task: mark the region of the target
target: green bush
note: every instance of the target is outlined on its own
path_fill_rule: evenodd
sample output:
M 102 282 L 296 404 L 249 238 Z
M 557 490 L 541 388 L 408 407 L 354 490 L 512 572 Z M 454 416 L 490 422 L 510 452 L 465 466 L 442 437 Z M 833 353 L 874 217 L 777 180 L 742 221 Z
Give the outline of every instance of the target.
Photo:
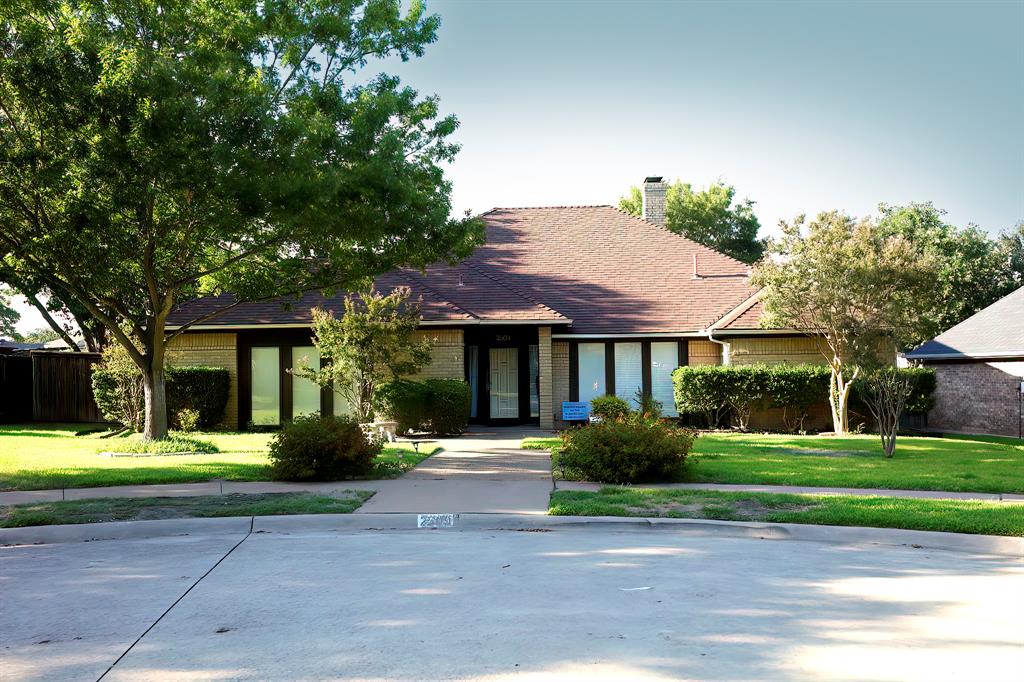
M 717 428 L 728 409 L 729 382 L 730 376 L 724 370 L 723 366 L 705 365 L 679 367 L 673 373 L 674 390 L 677 410 L 682 414 L 696 414 L 703 415 L 707 428 Z
M 227 368 L 200 366 L 183 367 L 167 368 L 167 402 L 169 415 L 176 416 L 183 410 L 194 410 L 199 413 L 198 425 L 199 429 L 209 429 L 219 424 L 223 419 L 230 391 L 230 374 Z
M 182 426 L 177 417 L 184 410 L 193 410 L 198 413 L 198 429 L 209 429 L 222 421 L 230 390 L 230 374 L 226 368 L 197 366 L 193 367 L 168 367 L 165 372 L 168 414 L 174 426 Z M 92 369 L 93 396 L 102 414 L 110 420 L 137 431 L 141 431 L 144 421 L 144 392 L 141 372 L 132 364 L 127 365 L 116 358 L 111 362 L 105 353 L 103 362 Z
M 200 415 L 198 411 L 188 408 L 180 410 L 177 414 L 176 419 L 179 430 L 185 433 L 190 433 L 196 431 L 199 425 Z
M 200 453 L 216 453 L 220 450 L 211 442 L 175 433 L 170 433 L 167 439 L 147 441 L 136 435 L 131 435 L 124 438 L 113 438 L 105 441 L 99 449 L 100 452 L 107 452 L 141 454 Z
M 375 413 L 379 419 L 397 421 L 399 434 L 413 431 L 426 431 L 437 434 L 449 435 L 462 433 L 467 429 L 471 406 L 471 390 L 469 384 L 460 380 L 432 379 L 421 382 L 399 379 L 380 386 L 375 395 Z
M 464 433 L 467 428 L 471 407 L 471 389 L 468 383 L 462 380 L 440 379 L 431 379 L 424 382 L 427 392 L 427 420 L 430 432 L 442 435 L 456 435 Z
M 563 436 L 563 443 L 558 456 L 558 466 L 577 473 L 587 480 L 618 484 L 677 480 L 680 476 L 693 443 L 694 434 L 690 431 L 655 421 L 603 421 L 567 431 Z
M 911 382 L 911 392 L 906 401 L 904 409 L 905 414 L 921 415 L 928 413 L 934 405 L 934 393 L 936 386 L 936 374 L 934 369 L 919 367 L 905 367 L 898 370 L 900 375 L 909 377 Z M 860 376 L 854 383 L 851 391 L 850 404 L 851 408 L 861 412 L 866 411 L 865 376 Z
M 428 399 L 427 388 L 424 383 L 408 380 L 398 379 L 379 386 L 375 392 L 374 399 L 375 403 L 374 412 L 378 419 L 394 421 L 398 424 L 397 429 L 400 434 L 422 429 L 427 420 L 427 405 Z
M 365 435 L 357 420 L 350 417 L 321 417 L 317 415 L 300 416 L 284 424 L 271 441 L 269 455 L 272 465 L 272 477 L 278 480 L 340 480 L 368 474 L 372 470 L 374 458 L 383 449 L 380 442 Z
M 830 375 L 830 368 L 824 365 L 799 364 L 795 365 L 769 365 L 767 378 L 769 382 L 767 390 L 770 406 L 783 409 L 783 421 L 790 432 L 804 432 L 804 422 L 813 406 L 827 403 Z
M 591 400 L 591 416 L 597 417 L 604 421 L 618 421 L 624 419 L 631 411 L 628 403 L 615 395 L 602 395 Z

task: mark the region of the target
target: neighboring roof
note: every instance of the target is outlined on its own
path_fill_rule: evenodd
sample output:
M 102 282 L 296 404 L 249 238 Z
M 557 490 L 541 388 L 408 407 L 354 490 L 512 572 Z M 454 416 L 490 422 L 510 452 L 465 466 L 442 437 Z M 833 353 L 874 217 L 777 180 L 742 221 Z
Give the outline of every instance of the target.
M 907 354 L 909 358 L 922 360 L 935 359 L 953 359 L 972 358 L 976 359 L 1019 358 L 1024 359 L 1024 286 L 1015 291 Z
M 510 323 L 569 324 L 572 333 L 593 334 L 672 333 L 702 331 L 749 299 L 757 291 L 748 283 L 748 267 L 739 261 L 610 206 L 493 209 L 482 216 L 486 229 L 486 242 L 459 266 L 435 265 L 422 272 L 400 269 L 376 279 L 378 291 L 407 285 L 421 301 L 424 322 L 439 324 Z M 203 323 L 203 327 L 283 325 L 308 325 L 312 306 L 340 308 L 343 294 L 327 299 L 315 292 L 300 297 L 239 305 Z M 180 306 L 167 322 L 173 326 L 234 303 L 230 296 L 200 299 Z M 282 301 L 291 302 L 290 309 L 282 308 Z

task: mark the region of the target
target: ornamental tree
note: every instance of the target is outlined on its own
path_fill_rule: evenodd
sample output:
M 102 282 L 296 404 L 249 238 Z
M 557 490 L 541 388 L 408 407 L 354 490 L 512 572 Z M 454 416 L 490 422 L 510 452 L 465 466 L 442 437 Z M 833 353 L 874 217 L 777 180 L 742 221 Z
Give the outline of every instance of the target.
M 894 364 L 895 352 L 926 340 L 929 328 L 926 313 L 932 306 L 935 261 L 905 238 L 883 232 L 870 218 L 857 221 L 842 212 L 823 212 L 805 227 L 804 215 L 790 222 L 781 221 L 782 237 L 769 243 L 771 257 L 764 260 L 754 271 L 753 284 L 763 287 L 762 298 L 765 311 L 761 323 L 766 328 L 802 330 L 815 340 L 830 368 L 829 401 L 835 434 L 842 435 L 849 431 L 848 405 L 851 386 L 865 366 L 873 370 Z
M 417 58 L 434 39 L 440 21 L 415 0 L 403 15 L 400 0 L 278 0 L 201 0 L 169 4 L 158 0 L 11 0 L 0 13 L 0 258 L 18 267 L 16 275 L 39 282 L 63 300 L 83 306 L 124 349 L 145 377 L 145 437 L 166 437 L 167 421 L 164 363 L 167 345 L 176 335 L 215 314 L 197 315 L 170 330 L 166 319 L 179 303 L 200 295 L 230 292 L 223 309 L 248 301 L 287 297 L 302 291 L 358 288 L 382 270 L 464 257 L 481 236 L 480 224 L 472 219 L 451 219 L 450 187 L 440 167 L 458 151 L 449 139 L 458 124 L 454 116 L 439 117 L 437 100 L 402 85 L 396 77 L 370 71 L 382 58 Z
M 416 341 L 414 337 L 420 321 L 420 307 L 411 301 L 409 288 L 399 288 L 386 295 L 370 290 L 356 297 L 350 296 L 344 299 L 344 311 L 339 320 L 332 311 L 313 309 L 314 343 L 320 353 L 322 367 L 316 370 L 304 362 L 293 372 L 337 393 L 341 399 L 354 408 L 361 423 L 369 421 L 375 404 L 376 389 L 386 381 L 417 372 L 430 361 L 430 341 Z

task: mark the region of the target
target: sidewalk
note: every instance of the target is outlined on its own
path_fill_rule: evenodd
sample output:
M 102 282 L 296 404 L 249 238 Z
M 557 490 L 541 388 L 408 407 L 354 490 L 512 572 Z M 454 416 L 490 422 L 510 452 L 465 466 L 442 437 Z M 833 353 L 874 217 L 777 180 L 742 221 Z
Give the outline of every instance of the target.
M 345 490 L 377 490 L 378 495 L 361 508 L 360 512 L 407 511 L 437 511 L 437 507 L 450 506 L 461 499 L 460 509 L 445 509 L 441 511 L 500 513 L 538 512 L 539 489 L 544 489 L 545 513 L 547 494 L 552 488 L 550 479 L 541 477 L 531 465 L 529 478 L 503 474 L 429 477 L 417 468 L 402 478 L 393 480 L 319 482 L 244 482 L 215 480 L 201 483 L 77 488 L 0 492 L 0 505 L 112 497 L 170 497 L 212 495 L 239 493 L 246 494 L 285 492 L 327 493 Z M 1024 495 L 964 492 L 763 485 L 700 484 L 651 484 L 633 486 L 639 488 L 713 490 L 733 492 L 760 492 L 794 494 L 853 495 L 1024 503 Z M 607 486 L 597 483 L 556 481 L 554 489 L 595 491 Z M 523 496 L 528 489 L 538 499 L 527 505 L 503 503 L 501 498 Z M 391 499 L 386 510 L 383 503 L 385 494 Z M 375 509 L 367 507 L 376 500 Z

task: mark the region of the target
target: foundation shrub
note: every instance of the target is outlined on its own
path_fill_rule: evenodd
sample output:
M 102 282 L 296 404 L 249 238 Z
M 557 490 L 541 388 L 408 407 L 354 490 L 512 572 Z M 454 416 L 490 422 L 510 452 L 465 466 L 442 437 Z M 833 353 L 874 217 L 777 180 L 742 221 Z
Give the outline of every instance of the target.
M 272 466 L 272 477 L 278 480 L 318 480 L 325 481 L 346 479 L 366 475 L 372 470 L 374 457 L 382 451 L 382 443 L 364 433 L 357 419 L 348 416 L 330 417 L 309 415 L 299 417 L 284 424 L 271 441 L 269 455 Z
M 573 473 L 573 477 L 581 477 L 587 480 L 617 484 L 670 481 L 680 478 L 695 436 L 694 432 L 657 421 L 600 421 L 564 433 L 558 461 L 560 467 Z

